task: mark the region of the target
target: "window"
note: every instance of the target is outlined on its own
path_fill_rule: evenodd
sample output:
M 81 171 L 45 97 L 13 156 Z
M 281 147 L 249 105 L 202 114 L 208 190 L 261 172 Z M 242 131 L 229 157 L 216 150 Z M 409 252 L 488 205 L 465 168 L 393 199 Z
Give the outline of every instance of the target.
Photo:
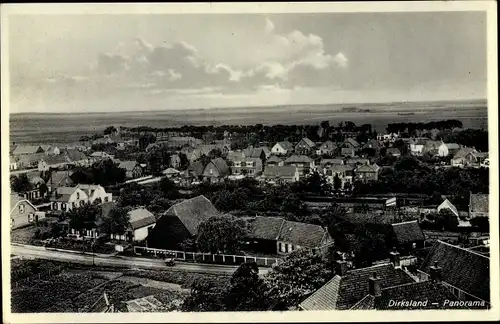
M 278 249 L 279 251 L 283 251 L 282 247 L 282 243 L 280 243 L 282 242 L 278 243 Z
M 54 202 L 52 208 L 53 210 L 57 210 L 58 208 L 57 202 Z
M 285 253 L 288 253 L 289 251 L 289 245 L 287 244 L 285 244 Z
M 29 214 L 28 217 L 28 222 L 31 223 L 33 222 L 33 214 Z
M 80 193 L 78 192 L 77 191 L 76 196 L 77 200 L 81 199 L 80 198 Z
M 109 199 L 107 195 L 104 199 L 104 202 L 108 202 Z
M 24 213 L 25 209 L 25 207 L 24 203 L 19 204 L 19 208 L 18 206 L 19 212 L 20 214 Z
M 77 206 L 76 202 L 72 202 L 72 207 L 73 209 L 77 207 Z

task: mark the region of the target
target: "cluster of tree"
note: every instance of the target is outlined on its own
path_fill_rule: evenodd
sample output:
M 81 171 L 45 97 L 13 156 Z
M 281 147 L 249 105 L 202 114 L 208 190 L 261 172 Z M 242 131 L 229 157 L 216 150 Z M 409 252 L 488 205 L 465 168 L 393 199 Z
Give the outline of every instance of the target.
M 294 193 L 303 194 L 309 194 L 321 196 L 326 196 L 332 193 L 332 186 L 328 183 L 326 179 L 323 175 L 316 171 L 314 171 L 301 179 L 291 185 L 291 189 Z M 337 177 L 336 189 L 340 189 L 341 183 L 339 178 Z
M 123 207 L 128 207 L 145 206 L 150 211 L 154 213 L 162 213 L 172 206 L 172 200 L 175 200 L 181 197 L 181 195 L 173 182 L 164 176 L 160 181 L 147 187 L 139 185 L 136 183 L 131 183 L 122 188 L 119 195 L 118 204 Z
M 396 162 L 393 168 L 385 168 L 381 170 L 378 181 L 369 183 L 355 182 L 353 193 L 357 195 L 388 193 L 396 192 L 403 193 L 408 193 L 419 192 L 427 195 L 431 195 L 435 192 L 456 197 L 454 203 L 461 207 L 468 202 L 470 192 L 475 193 L 485 193 L 489 192 L 489 170 L 485 168 L 470 168 L 466 169 L 458 168 L 433 168 L 412 157 L 403 157 Z
M 35 189 L 35 187 L 31 182 L 28 177 L 25 173 L 22 173 L 17 176 L 13 175 L 10 176 L 10 183 L 11 191 L 13 192 L 22 193 L 31 191 Z
M 467 147 L 471 147 L 481 152 L 489 152 L 488 137 L 488 131 L 480 129 L 467 129 L 458 132 L 454 132 L 443 137 L 443 141 L 447 143 L 456 143 Z
M 295 251 L 284 257 L 280 263 L 268 272 L 263 278 L 258 277 L 259 268 L 254 262 L 242 264 L 233 274 L 229 280 L 224 282 L 203 279 L 195 281 L 192 285 L 190 295 L 184 300 L 183 311 L 251 311 L 284 310 L 292 309 L 327 282 L 333 276 L 333 265 L 320 254 L 304 249 Z
M 212 217 L 201 223 L 198 227 L 197 243 L 198 251 L 211 253 L 213 254 L 220 253 L 231 254 L 238 253 L 244 240 L 248 237 L 248 225 L 245 220 L 232 217 L 228 215 L 222 217 Z
M 105 152 L 111 155 L 115 155 L 118 150 L 117 149 L 117 144 L 115 143 L 95 143 L 91 145 L 91 150 L 94 152 Z
M 75 183 L 90 184 L 98 184 L 104 186 L 117 184 L 125 181 L 126 170 L 118 167 L 118 164 L 111 160 L 105 160 L 94 163 L 90 168 L 79 167 L 75 170 L 71 176 L 71 178 Z
M 375 223 L 365 222 L 367 223 L 356 223 L 352 221 L 344 208 L 334 203 L 330 207 L 326 212 L 320 215 L 323 225 L 327 227 L 328 231 L 335 243 L 335 246 L 338 251 L 346 252 L 354 254 L 354 263 L 356 267 L 370 266 L 375 261 L 385 259 L 388 255 L 389 251 L 387 244 L 389 239 L 387 226 Z
M 105 134 L 103 135 L 108 135 L 116 133 L 117 131 L 116 127 L 112 126 L 109 126 L 105 128 L 103 132 Z
M 100 138 L 103 138 L 103 135 L 101 134 L 93 134 L 90 136 L 85 135 L 80 137 L 80 141 L 82 141 L 83 142 L 96 140 Z
M 389 123 L 385 130 L 389 133 L 405 133 L 405 132 L 411 136 L 415 134 L 416 131 L 423 131 L 436 129 L 439 130 L 445 130 L 463 127 L 463 123 L 457 120 L 444 120 L 440 121 L 433 121 L 425 123 L 420 122 L 416 123 L 411 122 L 407 123 L 403 122 L 399 123 Z

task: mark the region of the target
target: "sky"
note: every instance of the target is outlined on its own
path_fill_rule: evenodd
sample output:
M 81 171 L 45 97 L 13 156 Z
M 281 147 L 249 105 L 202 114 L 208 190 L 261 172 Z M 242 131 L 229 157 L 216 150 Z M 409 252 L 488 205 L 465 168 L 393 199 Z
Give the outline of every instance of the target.
M 8 26 L 9 38 L 10 112 L 106 112 L 277 105 L 475 99 L 486 98 L 486 14 L 482 12 L 410 12 L 402 13 L 211 14 L 61 15 L 9 15 Z

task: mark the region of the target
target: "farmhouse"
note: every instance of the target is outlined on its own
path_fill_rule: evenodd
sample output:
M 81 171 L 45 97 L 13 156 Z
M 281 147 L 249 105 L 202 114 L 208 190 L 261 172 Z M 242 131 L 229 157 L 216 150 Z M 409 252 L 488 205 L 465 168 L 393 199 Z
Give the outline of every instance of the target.
M 250 238 L 252 248 L 263 253 L 276 254 L 286 254 L 298 249 L 305 248 L 316 248 L 328 244 L 333 241 L 325 229 L 318 225 L 309 224 L 297 222 L 288 221 L 282 218 L 276 217 L 264 217 L 258 216 L 250 222 Z
M 209 181 L 213 183 L 216 183 L 221 181 L 230 174 L 230 170 L 227 164 L 223 158 L 218 158 L 211 160 L 204 169 L 203 174 L 204 179 Z
M 52 210 L 66 211 L 70 211 L 80 207 L 87 203 L 89 198 L 87 194 L 81 189 L 77 187 L 59 187 L 54 190 L 50 198 L 50 202 L 52 203 Z
M 144 208 L 137 208 L 132 210 L 128 214 L 129 220 L 129 224 L 127 229 L 124 234 L 111 234 L 111 239 L 120 241 L 133 242 L 144 241 L 153 230 L 156 224 L 156 220 L 153 214 Z
M 10 199 L 10 217 L 11 229 L 19 228 L 30 224 L 39 220 L 46 217 L 44 212 L 39 212 L 35 206 L 28 200 L 21 197 L 16 194 L 11 194 Z
M 272 154 L 279 155 L 284 155 L 288 153 L 293 151 L 293 146 L 290 142 L 286 141 L 281 141 L 283 142 L 279 142 L 274 145 L 271 150 Z
M 182 249 L 182 243 L 189 239 L 195 239 L 198 232 L 198 225 L 212 217 L 218 217 L 222 215 L 205 196 L 199 196 L 185 200 L 172 206 L 158 219 L 155 227 L 148 238 L 148 245 L 155 248 L 174 249 Z

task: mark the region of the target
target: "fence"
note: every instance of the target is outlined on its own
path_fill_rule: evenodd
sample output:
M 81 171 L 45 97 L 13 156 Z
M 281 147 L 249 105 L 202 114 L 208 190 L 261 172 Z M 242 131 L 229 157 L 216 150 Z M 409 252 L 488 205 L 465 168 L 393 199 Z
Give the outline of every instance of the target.
M 157 257 L 164 257 L 168 254 L 175 254 L 176 259 L 188 262 L 194 262 L 225 265 L 239 265 L 246 262 L 256 262 L 258 266 L 267 267 L 271 267 L 274 265 L 279 263 L 280 258 L 239 255 L 215 254 L 195 252 L 190 252 L 171 250 L 167 250 L 144 247 L 138 246 L 134 246 L 134 253 L 142 255 L 153 255 Z
M 63 268 L 62 266 L 57 266 L 57 267 L 50 269 L 45 270 L 38 273 L 22 278 L 17 279 L 19 280 L 13 280 L 11 286 L 17 288 L 21 283 L 21 285 L 38 280 L 45 278 L 52 277 L 50 276 L 60 274 Z M 21 275 L 25 273 L 27 274 L 28 269 L 21 269 L 12 274 L 19 275 Z

